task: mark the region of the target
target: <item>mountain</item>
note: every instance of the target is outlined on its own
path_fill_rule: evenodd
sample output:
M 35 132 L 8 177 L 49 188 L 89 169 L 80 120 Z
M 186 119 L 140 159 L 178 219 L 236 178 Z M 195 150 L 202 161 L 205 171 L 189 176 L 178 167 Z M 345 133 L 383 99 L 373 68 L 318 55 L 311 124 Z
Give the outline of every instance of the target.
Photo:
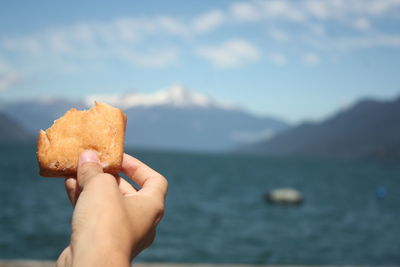
M 400 98 L 390 101 L 380 101 L 371 99 L 367 99 L 359 102 L 352 107 L 337 114 L 319 123 L 304 123 L 296 127 L 291 128 L 278 134 L 271 139 L 241 148 L 245 151 L 274 155 L 304 155 L 327 156 L 352 157 L 364 156 L 395 157 L 400 156 Z
M 2 111 L 7 114 L 14 119 L 21 125 L 33 134 L 37 135 L 40 129 L 46 129 L 50 127 L 56 119 L 64 114 L 68 110 L 73 107 L 79 109 L 83 109 L 87 107 L 80 101 L 75 101 L 59 99 L 45 98 L 41 99 L 23 100 L 23 101 L 8 103 L 3 103 L 2 107 Z
M 32 140 L 33 135 L 31 135 L 23 128 L 17 123 L 13 120 L 7 115 L 3 113 L 0 113 L 0 126 L 1 124 L 0 133 L 0 143 L 18 142 Z
M 232 105 L 220 103 L 215 101 L 209 97 L 189 89 L 183 85 L 180 84 L 176 84 L 168 88 L 148 94 L 134 92 L 123 95 L 99 95 L 89 96 L 85 98 L 85 102 L 88 106 L 92 105 L 94 101 L 101 101 L 125 109 L 137 107 L 160 107 L 158 106 L 181 108 L 208 108 L 231 109 L 240 109 L 237 107 Z
M 231 148 L 238 144 L 248 141 L 248 136 L 260 134 L 267 132 L 264 136 L 287 126 L 276 120 L 264 118 L 258 118 L 246 113 L 239 111 L 231 111 L 216 109 L 187 108 L 183 110 L 175 107 L 154 107 L 152 108 L 131 108 L 126 111 L 129 121 L 127 129 L 128 136 L 133 139 L 126 141 L 135 146 L 140 146 L 167 149 L 192 150 L 215 151 L 223 150 Z M 270 132 L 264 130 L 268 128 Z
M 135 92 L 123 95 L 108 95 L 89 96 L 79 101 L 52 99 L 33 100 L 3 104 L 3 110 L 35 134 L 41 129 L 47 129 L 59 117 L 72 107 L 79 109 L 87 108 L 93 105 L 95 100 L 107 103 L 122 108 L 127 115 L 128 119 L 126 138 L 126 145 L 131 147 L 176 150 L 219 151 L 233 148 L 238 145 L 264 139 L 288 127 L 288 124 L 281 120 L 269 117 L 256 116 L 238 107 L 216 101 L 209 97 L 189 89 L 181 85 L 175 85 L 171 87 L 148 95 Z

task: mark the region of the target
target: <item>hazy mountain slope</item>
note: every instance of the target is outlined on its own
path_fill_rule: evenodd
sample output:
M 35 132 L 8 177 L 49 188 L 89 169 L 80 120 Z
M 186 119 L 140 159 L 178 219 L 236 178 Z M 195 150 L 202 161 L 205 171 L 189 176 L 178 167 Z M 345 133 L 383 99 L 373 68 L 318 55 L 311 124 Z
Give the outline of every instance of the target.
M 320 123 L 310 124 L 306 123 L 283 132 L 277 135 L 271 139 L 245 148 L 245 150 L 261 153 L 280 155 L 296 154 L 303 155 L 322 155 L 345 156 L 376 155 L 385 155 L 400 154 L 400 98 L 393 101 L 387 101 L 365 100 L 358 103 L 351 108 L 347 110 L 340 112 L 334 116 Z
M 231 148 L 240 144 L 260 140 L 288 127 L 284 121 L 272 118 L 255 116 L 237 107 L 220 103 L 206 96 L 178 85 L 167 89 L 150 94 L 134 93 L 118 96 L 92 96 L 75 102 L 57 99 L 35 100 L 3 104 L 3 110 L 36 135 L 39 129 L 46 129 L 51 126 L 54 120 L 62 115 L 72 107 L 80 109 L 85 109 L 93 105 L 94 100 L 103 101 L 124 109 L 128 116 L 128 122 L 126 136 L 126 145 L 135 147 L 161 149 L 199 150 L 218 151 Z
M 57 99 L 49 99 L 45 101 L 41 100 L 29 100 L 18 102 L 10 103 L 3 105 L 3 111 L 16 120 L 22 125 L 29 131 L 37 135 L 40 129 L 47 129 L 53 124 L 54 120 L 58 118 L 63 115 L 66 111 L 73 107 L 80 109 L 86 108 L 82 102 L 75 102 L 67 100 Z
M 257 132 L 263 132 L 266 128 L 272 131 L 278 131 L 287 127 L 287 123 L 271 118 L 259 118 L 242 111 L 224 110 L 213 108 L 185 108 L 185 109 L 173 107 L 153 107 L 149 108 L 133 108 L 126 110 L 128 117 L 127 137 L 126 144 L 141 147 L 148 147 L 168 149 L 203 150 L 214 151 L 228 149 L 244 141 L 246 133 Z
M 30 134 L 16 122 L 9 117 L 9 116 L 5 114 L 0 112 L 0 141 L 1 143 L 8 142 L 18 142 L 31 140 L 34 137 Z

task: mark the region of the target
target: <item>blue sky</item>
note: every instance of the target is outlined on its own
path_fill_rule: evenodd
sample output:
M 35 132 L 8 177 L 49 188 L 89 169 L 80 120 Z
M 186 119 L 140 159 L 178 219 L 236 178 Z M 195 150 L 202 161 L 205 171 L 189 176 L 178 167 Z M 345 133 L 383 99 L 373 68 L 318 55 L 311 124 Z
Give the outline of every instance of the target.
M 363 97 L 392 98 L 400 95 L 400 0 L 299 0 L 213 1 L 66 1 L 57 4 L 53 1 L 3 1 L 0 10 L 0 99 L 8 101 L 24 98 L 58 96 L 78 99 L 84 95 L 105 94 L 121 94 L 134 90 L 142 92 L 152 92 L 179 82 L 216 99 L 240 105 L 258 114 L 271 114 L 296 122 L 311 119 L 321 119 Z

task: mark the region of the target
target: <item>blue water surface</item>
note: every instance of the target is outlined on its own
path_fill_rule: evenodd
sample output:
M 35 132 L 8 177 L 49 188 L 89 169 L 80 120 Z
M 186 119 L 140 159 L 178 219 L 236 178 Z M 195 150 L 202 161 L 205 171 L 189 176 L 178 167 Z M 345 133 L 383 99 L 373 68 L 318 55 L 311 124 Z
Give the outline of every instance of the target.
M 275 158 L 243 155 L 174 153 L 170 152 L 144 152 L 129 150 L 127 151 L 147 163 L 167 177 L 170 184 L 165 216 L 159 227 L 156 241 L 151 248 L 138 257 L 137 261 L 166 262 L 180 262 L 280 264 L 400 264 L 400 163 L 395 161 L 347 160 L 287 158 Z M 55 259 L 69 242 L 71 214 L 72 210 L 64 191 L 63 179 L 39 178 L 34 145 L 1 145 L 0 153 L 0 259 Z M 271 189 L 291 186 L 301 191 L 305 199 L 304 205 L 298 207 L 273 205 L 265 202 L 262 196 Z

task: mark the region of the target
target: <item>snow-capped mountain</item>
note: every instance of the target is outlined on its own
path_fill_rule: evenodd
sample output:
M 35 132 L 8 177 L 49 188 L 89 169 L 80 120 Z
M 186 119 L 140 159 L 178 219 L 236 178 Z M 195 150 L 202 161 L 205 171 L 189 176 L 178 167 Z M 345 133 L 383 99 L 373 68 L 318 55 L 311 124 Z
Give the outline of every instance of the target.
M 181 84 L 175 84 L 168 88 L 151 93 L 146 94 L 144 93 L 134 92 L 122 95 L 93 95 L 85 97 L 85 104 L 88 106 L 92 106 L 94 101 L 98 101 L 103 102 L 125 109 L 136 107 L 144 107 L 165 106 L 183 108 L 194 108 L 192 107 L 209 108 L 234 109 L 239 107 L 225 103 L 218 102 L 203 94 L 193 91 Z
M 182 85 L 174 85 L 172 87 L 149 94 L 139 93 L 131 93 L 123 95 L 105 96 L 90 96 L 78 101 L 49 98 L 2 104 L 2 110 L 35 135 L 38 133 L 39 129 L 46 129 L 51 126 L 54 120 L 61 116 L 70 108 L 84 109 L 93 106 L 94 101 L 101 101 L 122 108 L 126 113 L 128 120 L 126 131 L 126 147 L 133 147 L 157 149 L 219 151 L 229 149 L 237 145 L 269 137 L 288 127 L 284 121 L 266 116 L 256 116 L 236 106 L 228 105 L 187 88 Z

